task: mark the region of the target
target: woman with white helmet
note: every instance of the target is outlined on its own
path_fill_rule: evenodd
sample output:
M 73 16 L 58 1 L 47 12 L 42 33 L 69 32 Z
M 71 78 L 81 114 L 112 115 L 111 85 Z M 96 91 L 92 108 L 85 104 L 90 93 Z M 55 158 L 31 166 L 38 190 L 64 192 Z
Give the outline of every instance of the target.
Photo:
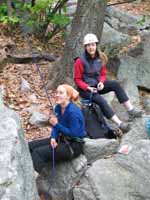
M 127 132 L 129 129 L 129 123 L 125 123 L 121 121 L 113 111 L 101 94 L 105 94 L 109 92 L 114 91 L 120 103 L 124 105 L 124 106 L 127 110 L 129 115 L 129 118 L 132 119 L 136 117 L 140 117 L 143 113 L 139 110 L 136 110 L 131 103 L 128 97 L 123 89 L 120 85 L 118 81 L 114 80 L 107 80 L 106 77 L 106 71 L 107 56 L 103 53 L 99 52 L 97 48 L 98 40 L 97 36 L 92 33 L 90 33 L 85 35 L 83 42 L 84 47 L 84 51 L 82 55 L 76 59 L 74 69 L 74 79 L 75 83 L 77 86 L 81 97 L 87 99 L 91 98 L 91 93 L 93 93 L 92 97 L 92 101 L 99 105 L 105 117 L 106 117 L 116 123 L 123 132 Z

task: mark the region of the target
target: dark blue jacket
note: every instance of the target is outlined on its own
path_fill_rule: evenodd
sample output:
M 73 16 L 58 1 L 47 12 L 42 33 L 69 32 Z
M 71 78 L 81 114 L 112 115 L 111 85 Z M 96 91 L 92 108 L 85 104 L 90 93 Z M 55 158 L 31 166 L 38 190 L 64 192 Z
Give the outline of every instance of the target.
M 72 102 L 68 104 L 63 114 L 61 112 L 61 107 L 58 103 L 55 108 L 55 112 L 57 116 L 58 122 L 55 126 L 54 125 L 52 129 L 51 138 L 59 139 L 58 138 L 60 133 L 64 135 L 64 136 L 75 137 L 83 138 L 85 135 L 85 127 L 84 118 L 82 113 L 79 107 L 78 107 L 73 103 Z
M 89 85 L 89 86 L 93 86 L 93 87 L 97 86 L 97 85 L 99 82 L 100 70 L 102 66 L 102 64 L 100 58 L 96 57 L 97 58 L 91 58 L 85 51 L 82 56 L 80 58 L 82 61 L 84 69 L 83 74 L 83 81 Z

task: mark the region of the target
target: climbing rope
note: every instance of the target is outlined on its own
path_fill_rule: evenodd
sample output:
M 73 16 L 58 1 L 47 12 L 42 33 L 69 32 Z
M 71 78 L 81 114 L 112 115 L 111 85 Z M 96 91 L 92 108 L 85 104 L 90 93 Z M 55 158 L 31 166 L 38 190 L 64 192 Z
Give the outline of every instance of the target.
M 31 53 L 33 61 L 35 64 L 37 70 L 39 74 L 40 78 L 42 82 L 43 87 L 45 91 L 48 101 L 49 101 L 50 108 L 54 113 L 53 109 L 53 105 L 51 101 L 50 97 L 48 93 L 48 89 L 47 89 L 43 74 L 42 73 L 40 69 L 40 66 L 37 61 L 36 54 L 33 49 L 32 42 L 30 39 L 29 34 L 28 36 L 27 26 L 26 28 L 25 24 L 21 23 L 21 18 L 22 20 L 21 14 L 15 3 L 12 1 L 13 8 L 16 10 L 17 15 L 20 20 L 20 26 L 25 39 L 26 39 L 27 43 L 29 47 L 29 49 Z
M 19 10 L 13 1 L 12 2 L 13 7 L 15 10 L 17 15 L 20 20 L 20 26 L 25 39 L 26 39 L 28 45 L 32 55 L 32 57 L 38 72 L 43 85 L 43 87 L 45 91 L 47 98 L 49 102 L 50 107 L 54 114 L 55 114 L 53 109 L 53 105 L 51 101 L 50 97 L 48 93 L 48 89 L 47 89 L 43 75 L 40 69 L 40 67 L 37 61 L 35 52 L 33 50 L 32 41 L 31 41 L 27 31 L 27 28 L 24 23 L 23 25 L 21 22 L 21 18 L 22 20 L 21 14 Z M 50 181 L 53 181 L 54 180 L 55 170 L 55 151 L 53 147 L 50 146 L 50 148 L 52 148 L 52 170 L 51 172 Z M 51 185 L 50 183 L 48 190 L 48 193 L 49 193 Z M 46 194 L 46 196 L 49 195 L 49 194 Z

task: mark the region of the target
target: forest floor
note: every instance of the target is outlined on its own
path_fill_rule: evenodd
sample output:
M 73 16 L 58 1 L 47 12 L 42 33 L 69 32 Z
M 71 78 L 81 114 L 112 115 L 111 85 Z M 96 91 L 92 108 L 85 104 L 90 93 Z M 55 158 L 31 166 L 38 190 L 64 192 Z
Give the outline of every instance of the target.
M 51 112 L 48 99 L 47 98 L 38 72 L 35 64 L 12 64 L 8 63 L 7 65 L 0 74 L 0 87 L 4 92 L 4 103 L 10 108 L 16 111 L 20 116 L 27 140 L 31 140 L 45 137 L 49 136 L 50 127 L 45 127 L 39 128 L 34 126 L 29 123 L 29 120 L 33 112 L 36 111 L 45 114 L 49 116 Z M 36 47 L 36 50 L 47 52 L 54 55 L 58 56 L 62 55 L 65 44 L 63 38 L 59 33 L 54 39 L 46 44 L 43 43 L 32 37 L 33 47 Z M 150 3 L 147 1 L 139 4 L 135 3 L 131 5 L 132 4 L 124 4 L 118 5 L 116 6 L 136 15 L 143 14 L 141 15 L 150 14 Z M 16 48 L 21 51 L 23 49 L 28 49 L 28 45 L 26 43 L 24 39 L 21 35 L 20 31 L 14 33 L 12 30 L 11 37 L 15 44 L 16 44 Z M 42 73 L 46 84 L 49 78 L 48 75 L 48 67 L 49 63 L 45 61 L 41 61 L 39 64 Z M 27 91 L 23 91 L 22 78 L 23 78 L 29 83 L 30 89 Z M 51 98 L 52 103 L 55 104 L 55 92 L 49 89 L 49 94 Z M 8 40 L 8 36 L 4 38 L 4 40 Z M 111 0 L 111 3 L 117 2 L 112 0 Z M 0 37 L 0 42 L 1 41 L 1 35 Z
M 33 112 L 39 112 L 45 114 L 49 116 L 51 112 L 51 107 L 45 92 L 42 81 L 41 81 L 39 73 L 37 69 L 37 65 L 32 63 L 26 64 L 14 64 L 8 63 L 7 65 L 0 74 L 0 87 L 4 92 L 4 103 L 10 108 L 16 111 L 20 115 L 23 128 L 27 139 L 30 140 L 41 138 L 49 136 L 50 127 L 45 127 L 39 128 L 34 126 L 29 123 L 29 120 Z M 39 51 L 44 52 L 50 53 L 51 55 L 60 56 L 63 50 L 64 42 L 61 36 L 57 35 L 50 43 L 46 45 L 33 37 L 32 42 L 33 48 Z M 16 45 L 17 52 L 21 52 L 24 49 L 29 49 L 28 45 L 24 39 L 19 32 L 12 37 L 11 36 L 11 40 L 13 40 Z M 48 70 L 49 62 L 43 60 L 38 63 L 41 72 L 44 79 L 45 84 L 47 84 L 49 78 L 48 75 Z M 55 102 L 55 92 L 51 90 L 48 90 L 48 93 L 51 99 L 52 104 L 56 103 Z M 22 81 L 23 79 L 29 83 Z M 28 87 L 26 90 L 26 83 Z M 2 39 L 8 39 L 6 37 Z
M 150 1 L 148 0 L 144 0 L 146 1 L 143 1 L 140 3 L 135 2 L 131 3 L 127 3 L 116 5 L 116 7 L 120 7 L 119 8 L 128 12 L 135 15 L 150 15 Z M 118 2 L 124 2 L 126 1 L 120 0 L 121 1 L 117 0 L 110 0 L 109 3 L 110 4 Z

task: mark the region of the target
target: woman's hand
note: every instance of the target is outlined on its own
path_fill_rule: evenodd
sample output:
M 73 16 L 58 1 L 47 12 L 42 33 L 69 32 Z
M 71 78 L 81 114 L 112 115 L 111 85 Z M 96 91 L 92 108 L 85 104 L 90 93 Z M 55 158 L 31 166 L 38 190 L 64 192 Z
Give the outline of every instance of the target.
M 54 138 L 51 138 L 50 143 L 52 148 L 56 148 L 58 144 Z
M 90 87 L 86 88 L 92 93 L 97 93 L 97 88 L 93 87 L 88 86 Z
M 53 126 L 55 126 L 58 122 L 57 117 L 55 115 L 51 115 L 49 119 L 50 124 Z
M 103 90 L 104 86 L 105 85 L 101 82 L 99 82 L 97 86 L 97 89 L 100 90 L 98 91 Z

